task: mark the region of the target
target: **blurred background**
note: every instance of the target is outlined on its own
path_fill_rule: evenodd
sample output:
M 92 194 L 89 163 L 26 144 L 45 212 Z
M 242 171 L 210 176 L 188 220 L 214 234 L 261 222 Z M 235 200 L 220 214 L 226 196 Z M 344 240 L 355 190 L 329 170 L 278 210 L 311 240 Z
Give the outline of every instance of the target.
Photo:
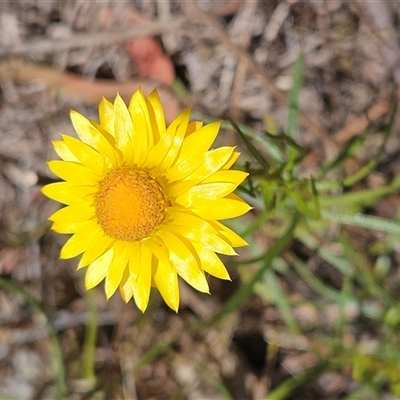
M 3 0 L 0 5 L 0 399 L 400 399 L 400 245 L 399 202 L 400 176 L 398 88 L 400 82 L 399 1 L 276 1 L 75 0 Z M 239 192 L 254 208 L 246 217 L 226 222 L 250 243 L 236 259 L 224 259 L 232 278 L 232 283 L 209 278 L 212 296 L 197 293 L 181 282 L 181 303 L 178 315 L 166 307 L 157 292 L 153 290 L 149 308 L 143 316 L 132 302 L 125 304 L 117 294 L 107 302 L 101 285 L 87 293 L 83 287 L 83 271 L 76 271 L 77 260 L 59 260 L 59 250 L 67 238 L 49 231 L 48 216 L 61 206 L 41 195 L 41 186 L 55 180 L 45 162 L 56 157 L 50 142 L 63 132 L 75 136 L 68 114 L 72 108 L 97 121 L 97 104 L 103 95 L 112 101 L 118 91 L 127 100 L 139 86 L 147 94 L 157 86 L 170 122 L 187 105 L 193 106 L 194 117 L 204 121 L 225 120 L 216 145 L 236 145 L 243 154 L 236 167 L 251 172 Z

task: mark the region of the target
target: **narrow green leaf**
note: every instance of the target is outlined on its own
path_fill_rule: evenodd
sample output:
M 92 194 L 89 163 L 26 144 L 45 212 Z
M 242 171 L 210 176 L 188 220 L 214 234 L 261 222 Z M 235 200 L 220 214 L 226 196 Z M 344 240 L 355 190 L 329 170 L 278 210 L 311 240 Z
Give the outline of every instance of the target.
M 387 291 L 378 284 L 372 270 L 372 267 L 366 257 L 362 253 L 357 250 L 349 238 L 342 232 L 339 237 L 339 242 L 343 245 L 344 251 L 344 256 L 355 266 L 358 273 L 355 275 L 355 279 L 359 282 L 374 296 L 381 300 L 387 306 L 395 305 L 396 301 Z
M 337 336 L 340 337 L 342 336 L 346 320 L 345 319 L 345 307 L 351 297 L 350 293 L 352 288 L 353 276 L 349 274 L 344 276 L 341 290 L 338 302 L 338 316 L 336 321 L 335 326 L 337 332 Z
M 64 400 L 69 398 L 68 389 L 66 381 L 66 372 L 60 343 L 58 339 L 57 333 L 51 319 L 43 308 L 41 304 L 34 299 L 31 295 L 22 288 L 7 280 L 0 277 L 0 287 L 2 287 L 8 291 L 20 295 L 27 304 L 35 311 L 44 317 L 48 331 L 53 347 L 53 357 L 56 367 L 56 384 L 59 396 L 59 398 Z
M 298 193 L 293 190 L 287 190 L 287 195 L 291 197 L 294 201 L 296 205 L 297 210 L 301 213 L 310 218 L 315 219 L 317 216 L 314 210 L 311 209 L 308 205 L 301 197 Z
M 224 400 L 234 400 L 234 399 L 226 385 L 221 377 L 215 374 L 215 371 L 210 371 L 207 367 L 202 364 L 198 363 L 196 366 L 196 368 L 200 374 L 204 375 L 209 382 L 216 388 L 221 395 Z
M 320 203 L 322 207 L 339 206 L 366 206 L 373 205 L 377 201 L 382 198 L 392 193 L 396 193 L 400 188 L 400 180 L 394 179 L 391 184 L 382 187 L 371 189 L 362 190 L 351 192 L 346 193 L 339 195 L 324 196 L 320 196 Z
M 293 255 L 291 257 L 291 264 L 299 274 L 316 293 L 322 296 L 331 301 L 335 302 L 339 302 L 342 293 L 338 291 L 327 286 L 310 271 L 307 267 L 300 259 Z M 350 296 L 347 298 L 355 301 L 356 299 Z
M 305 229 L 300 227 L 297 232 L 296 238 L 307 247 L 312 250 L 316 251 L 319 256 L 323 259 L 329 263 L 344 275 L 351 275 L 355 273 L 354 268 L 349 261 L 342 257 L 333 253 L 329 247 L 322 240 L 318 240 Z
M 299 153 L 304 155 L 307 153 L 306 149 L 297 143 L 293 138 L 286 134 L 282 132 L 279 132 L 281 133 L 275 135 L 267 132 L 265 132 L 265 135 L 272 140 L 276 142 L 281 142 L 294 149 Z
M 395 119 L 395 113 L 396 109 L 395 106 L 391 116 L 390 121 L 385 131 L 383 139 L 375 155 L 358 171 L 354 174 L 344 179 L 343 184 L 346 188 L 353 185 L 362 179 L 366 176 L 375 168 L 379 161 L 380 157 L 384 151 L 387 142 L 390 136 Z
M 327 365 L 329 361 L 320 361 L 320 363 L 313 367 L 303 372 L 291 377 L 287 379 L 276 388 L 268 394 L 265 400 L 284 400 L 290 397 L 295 390 L 313 379 L 321 373 Z
M 276 162 L 281 163 L 285 162 L 285 158 L 282 152 L 273 140 L 270 140 L 266 135 L 259 132 L 253 130 L 245 125 L 241 124 L 237 124 L 242 132 L 250 139 L 262 146 L 265 150 Z M 224 121 L 220 127 L 227 129 L 232 129 L 232 125 L 231 125 L 230 121 Z
M 314 178 L 311 178 L 310 180 L 311 188 L 313 196 L 314 202 L 315 215 L 316 219 L 320 219 L 321 217 L 321 211 L 320 206 L 319 195 L 316 187 L 316 183 Z
M 263 280 L 267 286 L 267 289 L 272 300 L 277 307 L 287 327 L 288 327 L 292 334 L 300 334 L 301 330 L 294 316 L 290 305 L 287 296 L 280 290 L 279 284 L 273 271 L 271 270 L 267 270 L 264 275 Z
M 237 124 L 232 120 L 228 118 L 229 121 L 244 143 L 249 151 L 254 157 L 259 164 L 264 170 L 264 171 L 268 170 L 269 167 L 267 162 L 263 155 L 258 150 L 241 130 Z
M 322 217 L 327 220 L 341 224 L 357 226 L 368 229 L 372 229 L 389 233 L 396 235 L 400 235 L 400 224 L 399 222 L 382 218 L 368 215 L 361 213 L 350 214 L 350 215 L 335 213 L 324 211 Z
M 261 181 L 260 183 L 261 187 L 261 193 L 264 203 L 264 208 L 265 212 L 269 212 L 270 211 L 275 207 L 276 201 L 275 195 L 276 191 L 274 187 L 266 182 L 265 181 Z
M 370 134 L 369 130 L 367 130 L 361 135 L 356 137 L 351 140 L 340 154 L 333 160 L 322 167 L 318 175 L 317 180 L 321 180 L 327 173 L 336 168 L 340 166 L 362 146 L 367 138 Z
M 289 105 L 287 127 L 287 133 L 290 138 L 297 138 L 299 133 L 298 115 L 299 111 L 298 107 L 300 91 L 303 85 L 304 71 L 304 57 L 302 53 L 300 53 L 294 65 L 293 80 L 293 84 L 291 89 L 289 93 Z

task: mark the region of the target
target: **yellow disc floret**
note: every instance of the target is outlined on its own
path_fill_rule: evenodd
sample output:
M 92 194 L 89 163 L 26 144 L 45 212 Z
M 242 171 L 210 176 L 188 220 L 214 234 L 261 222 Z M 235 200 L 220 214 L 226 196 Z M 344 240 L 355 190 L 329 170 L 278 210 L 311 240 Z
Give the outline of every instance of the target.
M 105 177 L 99 184 L 99 189 L 95 197 L 95 204 L 96 214 L 98 222 L 108 236 L 119 240 L 130 241 L 138 241 L 148 237 L 160 226 L 164 219 L 166 203 L 160 185 L 146 172 L 132 168 L 118 168 L 108 173 Z

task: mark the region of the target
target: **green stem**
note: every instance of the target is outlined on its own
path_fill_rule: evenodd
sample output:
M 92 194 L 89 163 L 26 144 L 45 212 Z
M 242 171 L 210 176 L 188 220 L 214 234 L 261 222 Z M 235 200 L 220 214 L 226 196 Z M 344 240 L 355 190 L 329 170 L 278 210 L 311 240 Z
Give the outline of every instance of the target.
M 68 398 L 68 391 L 66 382 L 65 369 L 62 353 L 56 330 L 50 318 L 46 313 L 41 304 L 34 299 L 28 292 L 5 279 L 0 277 L 0 286 L 12 293 L 20 295 L 29 306 L 35 311 L 43 315 L 45 319 L 49 335 L 53 345 L 54 359 L 56 366 L 56 384 L 59 394 L 59 398 L 63 400 Z
M 96 383 L 95 366 L 95 350 L 97 337 L 98 317 L 98 310 L 96 301 L 95 296 L 95 291 L 90 290 L 86 292 L 87 311 L 88 315 L 85 328 L 85 335 L 83 349 L 83 361 L 82 372 L 83 378 L 87 381 L 89 386 L 89 390 L 94 387 Z
M 320 361 L 316 366 L 309 369 L 292 377 L 287 379 L 281 384 L 271 392 L 270 392 L 265 400 L 284 400 L 290 397 L 296 389 L 315 378 L 325 367 L 327 365 L 327 361 Z

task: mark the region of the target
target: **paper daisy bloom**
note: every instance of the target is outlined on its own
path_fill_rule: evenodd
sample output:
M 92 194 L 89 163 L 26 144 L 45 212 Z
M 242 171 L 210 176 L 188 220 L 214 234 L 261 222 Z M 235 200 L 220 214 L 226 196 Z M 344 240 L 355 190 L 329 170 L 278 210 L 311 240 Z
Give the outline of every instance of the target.
M 79 139 L 66 135 L 52 143 L 61 159 L 48 162 L 50 170 L 64 181 L 46 185 L 43 189 L 44 195 L 67 205 L 50 216 L 53 231 L 64 234 L 72 234 L 61 250 L 61 258 L 66 259 L 81 255 L 78 268 L 87 267 L 84 286 L 89 290 L 104 280 L 106 297 L 110 298 L 118 288 L 125 303 L 133 297 L 138 308 L 144 312 L 148 304 L 151 287 L 156 287 L 169 307 L 177 311 L 179 304 L 178 275 L 200 292 L 209 293 L 207 274 L 223 279 L 229 279 L 228 273 L 217 254 L 235 255 L 234 247 L 247 245 L 243 239 L 219 221 L 243 215 L 251 207 L 232 192 L 246 177 L 248 173 L 229 169 L 239 156 L 234 147 L 222 147 L 209 150 L 219 130 L 220 122 L 215 122 L 204 126 L 199 122 L 190 122 L 190 108 L 182 111 L 170 125 L 166 126 L 163 108 L 156 90 L 146 98 L 139 89 L 133 94 L 128 107 L 118 94 L 113 104 L 104 98 L 99 104 L 99 123 L 89 120 L 77 112 L 71 110 L 71 119 Z

